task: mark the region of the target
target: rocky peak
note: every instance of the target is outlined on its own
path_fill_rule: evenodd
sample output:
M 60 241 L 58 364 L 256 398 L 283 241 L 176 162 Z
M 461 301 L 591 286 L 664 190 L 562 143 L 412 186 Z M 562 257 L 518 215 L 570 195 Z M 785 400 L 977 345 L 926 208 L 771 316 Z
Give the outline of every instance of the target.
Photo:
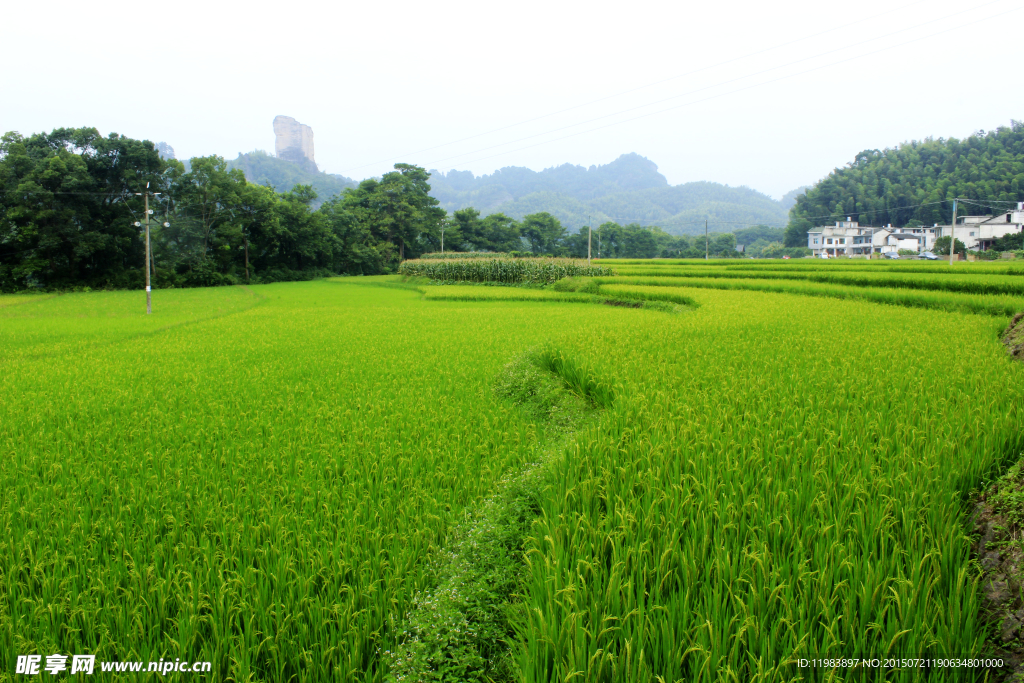
M 290 161 L 310 170 L 318 172 L 314 157 L 314 141 L 312 128 L 300 123 L 292 117 L 277 115 L 274 120 L 273 125 L 276 138 L 275 151 L 278 158 Z

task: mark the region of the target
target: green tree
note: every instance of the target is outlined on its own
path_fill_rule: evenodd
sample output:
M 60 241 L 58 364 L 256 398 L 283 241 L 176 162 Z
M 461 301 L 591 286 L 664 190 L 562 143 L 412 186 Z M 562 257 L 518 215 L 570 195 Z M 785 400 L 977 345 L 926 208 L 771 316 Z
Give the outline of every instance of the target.
M 531 251 L 535 254 L 561 255 L 563 251 L 563 241 L 566 236 L 566 230 L 557 218 L 545 212 L 526 215 L 521 222 L 521 233 L 526 240 Z
M 238 188 L 237 201 L 233 211 L 233 217 L 237 225 L 242 240 L 245 280 L 250 282 L 250 250 L 255 247 L 257 255 L 264 256 L 272 253 L 278 249 L 280 229 L 280 215 L 276 209 L 278 199 L 272 188 L 248 183 Z
M 312 211 L 311 208 L 318 195 L 311 185 L 298 185 L 290 192 L 281 194 L 277 207 L 280 224 L 279 240 L 280 244 L 280 266 L 299 272 L 316 268 L 328 268 L 332 263 L 335 249 L 338 245 L 337 236 L 331 231 L 330 221 L 325 213 Z
M 247 183 L 241 170 L 229 170 L 224 159 L 218 156 L 192 158 L 190 171 L 177 178 L 170 191 L 174 200 L 175 219 L 167 234 L 175 246 L 180 267 L 196 273 L 200 281 L 217 285 L 218 279 L 209 274 L 223 271 L 232 261 L 231 247 L 240 241 L 241 234 L 232 211 L 239 202 L 239 191 Z
M 493 213 L 483 219 L 483 231 L 490 250 L 497 252 L 506 252 L 522 250 L 522 243 L 520 225 L 513 219 L 502 213 Z
M 355 190 L 345 190 L 344 202 L 356 213 L 358 220 L 364 221 L 375 239 L 385 240 L 395 245 L 398 259 L 412 258 L 429 249 L 440 249 L 440 222 L 445 219 L 446 212 L 438 206 L 437 200 L 430 196 L 429 174 L 422 168 L 407 164 L 396 164 L 393 171 L 385 174 L 380 180 L 373 179 L 363 180 Z
M 642 227 L 637 224 L 631 224 L 624 227 L 623 257 L 645 259 L 655 257 L 659 252 L 657 240 L 653 231 Z
M 945 236 L 937 239 L 933 246 L 933 253 L 943 255 L 949 255 L 950 243 L 950 236 Z M 967 250 L 965 245 L 961 240 L 957 239 L 955 245 L 956 254 L 965 255 Z
M 345 196 L 333 198 L 320 207 L 320 212 L 325 218 L 336 240 L 332 269 L 338 274 L 371 275 L 386 273 L 398 260 L 397 250 L 392 243 L 375 237 L 372 232 L 368 223 L 359 219 L 359 209 L 349 204 Z
M 602 258 L 620 258 L 624 240 L 624 232 L 622 226 L 614 222 L 606 222 L 601 224 L 598 228 L 600 247 L 600 253 Z
M 128 286 L 141 281 L 144 263 L 144 248 L 139 229 L 133 223 L 142 219 L 142 201 L 136 192 L 165 190 L 167 163 L 160 159 L 151 142 L 134 140 L 113 133 L 103 138 L 95 128 L 63 128 L 26 137 L 10 132 L 0 138 L 0 288 L 95 286 Z

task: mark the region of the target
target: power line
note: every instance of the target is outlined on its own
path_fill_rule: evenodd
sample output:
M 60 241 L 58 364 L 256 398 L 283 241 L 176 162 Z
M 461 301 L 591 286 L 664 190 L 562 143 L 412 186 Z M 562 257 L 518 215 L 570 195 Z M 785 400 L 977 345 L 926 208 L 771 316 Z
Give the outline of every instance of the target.
M 713 95 L 697 100 L 670 107 L 629 118 L 575 133 L 529 145 L 515 149 L 462 162 L 460 163 L 470 164 L 496 157 L 510 154 L 543 145 L 594 132 L 615 126 L 671 111 L 688 106 L 703 103 L 711 100 L 745 91 L 750 89 L 767 85 L 791 78 L 859 59 L 877 54 L 917 42 L 935 37 L 952 31 L 957 30 L 979 23 L 986 22 L 1001 16 L 1020 10 L 1022 8 L 1018 7 L 988 17 L 923 36 L 911 39 L 902 43 L 885 47 L 868 53 L 854 56 L 817 67 L 810 68 L 803 71 L 779 77 L 726 92 Z M 629 110 L 624 110 L 601 118 L 606 118 Z M 565 129 L 562 128 L 537 135 L 542 135 Z M 429 165 L 436 162 L 427 162 L 424 166 Z M 504 145 L 497 145 L 491 148 L 503 146 Z M 568 126 L 565 128 L 570 128 L 575 126 Z M 595 121 L 599 119 L 593 119 L 590 121 Z M 947 18 L 955 15 L 948 15 Z M 440 161 L 447 160 L 442 158 Z M 459 156 L 467 156 L 468 154 Z
M 711 90 L 733 83 L 798 64 L 811 60 L 817 59 L 835 53 L 844 51 L 896 35 L 920 28 L 924 26 L 951 18 L 967 12 L 975 11 L 983 7 L 1003 1 L 1001 0 L 992 0 L 984 4 L 967 10 L 963 10 L 956 12 L 887 34 L 875 37 L 856 43 L 844 45 L 835 49 L 798 59 L 781 65 L 775 66 L 750 74 L 748 74 L 683 93 L 644 104 L 628 108 L 580 122 L 528 136 L 511 141 L 494 145 L 471 152 L 449 156 L 426 163 L 425 166 L 462 157 L 516 143 L 532 139 L 553 133 L 584 125 L 626 113 L 639 110 L 690 95 Z M 804 71 L 794 75 L 801 75 L 810 71 Z M 634 119 L 629 119 L 618 123 L 636 120 Z M 875 53 L 870 53 L 862 56 L 868 56 Z M 859 56 L 851 58 L 852 59 L 860 58 Z M 776 81 L 768 81 L 769 84 Z M 834 64 L 844 63 L 841 61 Z M 702 102 L 707 100 L 699 100 Z
M 676 80 L 705 71 L 710 70 L 792 45 L 859 24 L 919 4 L 925 0 L 915 0 L 907 4 L 845 24 L 831 28 L 784 43 L 693 70 L 664 79 L 622 91 L 586 102 L 478 134 L 430 147 L 406 154 L 350 168 L 341 172 L 346 173 L 363 168 L 400 159 L 482 137 L 595 104 L 601 102 Z

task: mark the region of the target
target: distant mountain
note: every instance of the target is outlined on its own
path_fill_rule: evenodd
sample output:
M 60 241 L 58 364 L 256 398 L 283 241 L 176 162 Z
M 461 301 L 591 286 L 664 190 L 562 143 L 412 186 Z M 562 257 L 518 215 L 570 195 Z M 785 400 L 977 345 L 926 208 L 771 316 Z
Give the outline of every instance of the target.
M 237 158 L 228 162 L 229 168 L 240 168 L 250 182 L 261 185 L 268 184 L 279 192 L 288 192 L 297 184 L 312 185 L 318 195 L 318 203 L 325 201 L 349 187 L 357 187 L 357 182 L 343 176 L 316 171 L 293 162 L 272 156 L 261 150 L 244 154 L 240 153 Z
M 468 171 L 430 172 L 431 193 L 449 213 L 468 207 L 476 208 L 484 215 L 501 212 L 519 220 L 530 213 L 550 212 L 572 231 L 592 221 L 595 227 L 607 221 L 648 226 L 656 225 L 673 234 L 703 234 L 705 218 L 712 232 L 729 232 L 751 225 L 786 225 L 787 207 L 767 195 L 745 187 L 733 187 L 711 182 L 693 182 L 671 187 L 654 162 L 636 154 L 624 154 L 609 164 L 587 167 L 567 164 L 539 171 L 521 167 L 505 167 L 489 175 L 477 176 Z M 308 167 L 256 150 L 228 162 L 231 168 L 241 168 L 250 182 L 272 185 L 279 193 L 290 190 L 297 184 L 311 184 L 322 202 L 358 183 L 346 177 L 313 171 Z
M 161 158 L 165 160 L 170 159 L 177 159 L 173 147 L 166 142 L 161 141 L 156 144 L 155 148 Z
M 593 221 L 595 226 L 607 221 L 625 224 L 657 225 L 674 234 L 703 234 L 705 217 L 713 231 L 729 232 L 744 225 L 764 224 L 785 225 L 788 211 L 771 197 L 746 187 L 735 188 L 711 182 L 695 182 L 671 187 L 653 162 L 637 154 L 627 154 L 606 165 L 586 167 L 567 164 L 537 172 L 522 167 L 508 167 L 477 178 L 469 171 L 431 172 L 432 193 L 449 212 L 472 206 L 485 215 L 500 212 L 518 219 L 528 214 L 544 211 L 551 213 L 571 229 Z
M 797 203 L 797 197 L 804 194 L 814 186 L 809 185 L 805 185 L 788 192 L 781 198 L 780 203 L 787 212 Z

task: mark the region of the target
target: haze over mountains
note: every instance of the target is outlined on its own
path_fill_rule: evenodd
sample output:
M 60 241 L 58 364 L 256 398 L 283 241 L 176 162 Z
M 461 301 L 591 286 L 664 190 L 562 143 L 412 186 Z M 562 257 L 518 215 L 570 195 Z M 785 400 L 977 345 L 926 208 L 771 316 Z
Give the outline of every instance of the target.
M 445 173 L 430 169 L 431 195 L 450 213 L 472 206 L 485 216 L 500 212 L 518 220 L 532 213 L 549 212 L 572 231 L 589 223 L 596 225 L 611 221 L 624 225 L 658 226 L 677 235 L 703 233 L 706 223 L 713 232 L 730 232 L 754 225 L 786 226 L 789 209 L 807 188 L 794 189 L 779 201 L 747 187 L 732 187 L 712 182 L 692 182 L 672 187 L 653 161 L 631 152 L 607 164 L 587 167 L 565 164 L 537 172 L 524 167 L 505 167 L 489 175 L 476 176 L 470 171 L 451 170 Z M 321 172 L 315 161 L 313 129 L 290 117 L 279 115 L 274 120 L 275 156 L 260 150 L 237 156 L 228 166 L 242 169 L 250 183 L 273 186 L 277 192 L 287 192 L 298 184 L 313 185 L 320 203 L 358 183 L 347 177 Z
M 788 207 L 766 195 L 746 187 L 732 187 L 712 182 L 695 182 L 671 186 L 654 163 L 641 155 L 623 154 L 611 163 L 588 168 L 567 164 L 537 172 L 521 167 L 509 167 L 478 177 L 467 171 L 431 172 L 432 193 L 449 212 L 471 205 L 485 214 L 500 212 L 518 219 L 525 215 L 542 211 L 550 212 L 571 229 L 586 224 L 589 217 L 595 226 L 607 221 L 627 224 L 656 225 L 674 234 L 703 234 L 705 218 L 713 231 L 724 232 L 754 224 L 786 225 Z
M 488 175 L 477 176 L 467 171 L 431 172 L 431 193 L 449 213 L 465 207 L 477 208 L 483 215 L 500 212 L 517 219 L 532 213 L 548 211 L 571 229 L 592 221 L 595 226 L 607 221 L 627 224 L 656 225 L 674 234 L 703 234 L 705 217 L 712 231 L 727 232 L 757 223 L 785 227 L 789 208 L 802 188 L 789 193 L 781 202 L 747 187 L 732 187 L 712 182 L 694 182 L 672 186 L 659 171 L 655 163 L 637 154 L 625 154 L 608 164 L 586 167 L 567 164 L 538 171 L 520 167 L 506 167 Z M 347 177 L 317 171 L 257 150 L 237 157 L 228 164 L 242 170 L 251 182 L 270 185 L 280 192 L 288 191 L 297 184 L 311 184 L 323 201 L 358 183 Z

